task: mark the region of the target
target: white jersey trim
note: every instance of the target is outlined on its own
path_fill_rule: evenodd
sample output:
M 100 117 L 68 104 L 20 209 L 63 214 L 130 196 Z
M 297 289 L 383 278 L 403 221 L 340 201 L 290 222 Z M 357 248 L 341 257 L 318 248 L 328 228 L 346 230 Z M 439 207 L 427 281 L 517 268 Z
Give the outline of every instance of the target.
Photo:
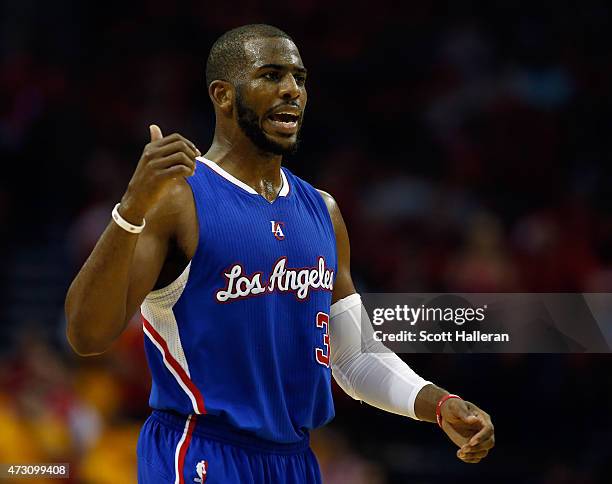
M 144 333 L 161 354 L 164 364 L 191 401 L 195 414 L 206 412 L 201 394 L 191 379 L 189 367 L 183 348 L 178 328 L 178 323 L 173 311 L 174 306 L 182 294 L 189 278 L 191 264 L 190 262 L 181 275 L 169 285 L 161 289 L 153 291 L 147 296 L 141 306 L 141 311 L 143 318 L 143 329 Z
M 278 194 L 279 197 L 286 197 L 289 193 L 289 183 L 286 176 L 284 171 L 281 166 L 281 176 L 283 184 L 281 189 Z
M 196 157 L 197 160 L 205 164 L 219 175 L 251 194 L 261 195 L 251 187 L 235 177 L 221 167 L 215 162 L 203 157 Z M 280 171 L 281 172 L 282 186 L 278 194 L 279 197 L 285 197 L 289 194 L 290 188 L 289 183 L 282 167 Z

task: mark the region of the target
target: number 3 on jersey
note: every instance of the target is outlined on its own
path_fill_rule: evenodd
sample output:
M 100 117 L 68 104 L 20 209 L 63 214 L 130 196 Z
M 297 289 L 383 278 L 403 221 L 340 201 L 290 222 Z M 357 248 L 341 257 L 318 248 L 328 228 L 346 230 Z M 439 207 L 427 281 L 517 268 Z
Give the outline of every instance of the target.
M 329 367 L 329 333 L 328 329 L 329 321 L 329 315 L 322 312 L 318 312 L 316 318 L 316 324 L 317 328 L 324 328 L 323 337 L 323 343 L 324 349 L 319 347 L 315 348 L 315 358 L 318 363 L 325 366 L 325 367 Z

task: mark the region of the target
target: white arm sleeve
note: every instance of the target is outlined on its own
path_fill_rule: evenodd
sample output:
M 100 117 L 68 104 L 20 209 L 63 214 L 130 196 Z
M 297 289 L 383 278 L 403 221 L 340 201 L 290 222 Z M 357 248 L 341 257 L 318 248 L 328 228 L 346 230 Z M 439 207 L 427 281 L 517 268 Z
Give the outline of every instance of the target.
M 361 400 L 371 405 L 389 412 L 406 416 L 416 419 L 414 406 L 417 395 L 422 388 L 431 382 L 425 380 L 418 375 L 394 353 L 373 339 L 373 330 L 365 308 L 363 308 L 359 294 L 353 294 L 331 305 L 329 331 L 332 375 L 339 385 L 348 395 L 357 400 Z M 361 317 L 367 318 L 363 323 L 364 331 L 362 336 Z M 362 341 L 365 346 L 366 352 L 362 352 Z

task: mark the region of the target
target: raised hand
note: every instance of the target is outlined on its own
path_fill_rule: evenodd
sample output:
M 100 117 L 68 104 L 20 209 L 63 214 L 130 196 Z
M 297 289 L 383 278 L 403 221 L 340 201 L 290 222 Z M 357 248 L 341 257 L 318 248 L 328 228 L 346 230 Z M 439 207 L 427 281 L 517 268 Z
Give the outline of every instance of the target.
M 202 155 L 192 142 L 177 133 L 163 137 L 161 130 L 157 125 L 150 125 L 150 131 L 151 141 L 145 146 L 137 167 L 129 183 L 128 188 L 121 201 L 120 214 L 133 224 L 140 224 L 146 212 L 157 202 L 168 186 L 177 181 L 181 177 L 188 177 L 193 175 L 196 164 L 195 157 Z
M 458 446 L 457 457 L 467 463 L 477 463 L 486 456 L 495 443 L 494 428 L 489 415 L 472 403 L 459 399 L 452 398 L 444 402 L 441 409 L 442 421 L 442 428 L 451 440 Z

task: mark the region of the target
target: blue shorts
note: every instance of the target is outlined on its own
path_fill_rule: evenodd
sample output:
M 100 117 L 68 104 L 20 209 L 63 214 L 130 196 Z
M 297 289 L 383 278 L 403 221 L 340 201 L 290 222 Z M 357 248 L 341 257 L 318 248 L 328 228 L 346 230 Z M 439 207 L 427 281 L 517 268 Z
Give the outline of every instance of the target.
M 267 441 L 236 429 L 208 416 L 182 416 L 164 411 L 154 410 L 143 426 L 138 442 L 138 483 L 143 484 L 191 484 L 195 483 L 218 484 L 257 484 L 262 483 L 321 484 L 321 477 L 317 460 L 310 448 L 308 436 L 298 443 L 284 444 Z

